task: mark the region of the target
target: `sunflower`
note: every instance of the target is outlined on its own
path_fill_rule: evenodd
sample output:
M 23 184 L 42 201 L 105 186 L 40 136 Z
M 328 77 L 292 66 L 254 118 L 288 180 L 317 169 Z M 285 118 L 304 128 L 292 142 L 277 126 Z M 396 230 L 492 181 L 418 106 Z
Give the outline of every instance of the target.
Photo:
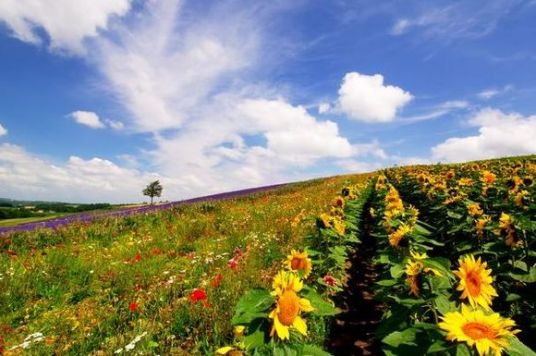
M 309 312 L 314 310 L 309 300 L 299 297 L 298 292 L 302 289 L 303 284 L 299 278 L 293 273 L 286 271 L 280 271 L 276 276 L 273 283 L 274 291 L 272 292 L 277 298 L 276 305 L 269 315 L 269 318 L 273 319 L 273 324 L 270 336 L 276 335 L 282 340 L 289 339 L 291 326 L 304 336 L 307 335 L 307 326 L 305 321 L 300 316 L 300 312 Z
M 467 206 L 467 208 L 468 214 L 473 217 L 479 216 L 483 214 L 483 210 L 482 209 L 478 203 L 472 203 Z
M 470 178 L 460 178 L 458 181 L 458 186 L 463 187 L 467 186 L 471 186 L 473 184 L 473 180 Z
M 485 185 L 489 185 L 493 184 L 496 180 L 496 175 L 490 171 L 484 170 L 481 174 L 481 180 Z
M 398 191 L 391 184 L 388 194 L 385 196 L 386 208 L 387 211 L 397 211 L 404 212 L 404 208 L 402 200 L 400 198 Z
M 287 268 L 295 272 L 300 272 L 303 277 L 307 277 L 311 273 L 312 269 L 312 264 L 310 258 L 308 258 L 308 253 L 305 251 L 301 252 L 294 250 L 291 250 L 291 254 L 287 256 Z
M 447 331 L 447 340 L 451 341 L 466 342 L 470 347 L 475 346 L 479 355 L 481 356 L 494 354 L 496 356 L 500 356 L 503 349 L 509 345 L 508 339 L 520 330 L 511 330 L 515 325 L 514 320 L 507 318 L 503 318 L 497 313 L 486 314 L 481 310 L 474 310 L 462 303 L 461 312 L 447 312 L 438 325 L 442 329 Z
M 390 245 L 394 247 L 398 247 L 400 240 L 406 235 L 412 231 L 412 228 L 408 225 L 404 223 L 402 223 L 398 228 L 397 230 L 393 232 L 388 235 Z
M 337 217 L 333 219 L 333 227 L 336 232 L 341 236 L 345 234 L 345 224 L 343 220 L 339 217 Z
M 282 294 L 285 290 L 289 289 L 298 292 L 303 288 L 303 283 L 297 275 L 289 271 L 281 270 L 274 278 L 272 285 L 273 290 L 272 295 L 276 296 Z
M 422 283 L 422 279 L 420 278 L 420 274 L 423 266 L 420 261 L 413 261 L 409 260 L 405 267 L 405 272 L 407 276 L 406 280 L 410 288 L 410 295 L 414 295 L 415 297 L 419 297 Z
M 345 205 L 345 202 L 343 197 L 342 196 L 338 196 L 334 201 L 333 206 L 343 209 Z
M 529 196 L 529 192 L 527 190 L 523 190 L 516 194 L 516 195 L 514 199 L 516 205 L 520 206 L 521 207 L 525 207 L 525 197 Z
M 475 226 L 477 234 L 477 236 L 481 238 L 482 237 L 484 236 L 484 231 L 487 224 L 491 221 L 491 217 L 487 215 L 483 214 L 479 219 L 475 220 Z
M 497 292 L 491 284 L 493 280 L 491 276 L 491 269 L 486 269 L 487 263 L 481 261 L 480 256 L 477 261 L 472 254 L 459 259 L 460 268 L 454 273 L 460 280 L 457 290 L 462 292 L 461 299 L 465 299 L 468 298 L 469 302 L 472 306 L 481 305 L 485 310 L 490 310 L 491 301 L 493 297 L 497 296 Z
M 427 254 L 426 252 L 422 253 L 417 252 L 412 250 L 411 252 L 410 250 L 410 254 L 412 258 L 413 259 L 418 261 L 423 260 L 428 258 Z

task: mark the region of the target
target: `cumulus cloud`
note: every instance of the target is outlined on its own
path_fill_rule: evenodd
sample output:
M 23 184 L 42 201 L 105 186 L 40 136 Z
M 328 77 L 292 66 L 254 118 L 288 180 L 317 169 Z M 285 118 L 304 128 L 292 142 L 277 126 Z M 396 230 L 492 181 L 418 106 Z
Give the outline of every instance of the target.
M 243 98 L 225 95 L 198 120 L 190 123 L 175 135 L 167 137 L 159 137 L 154 155 L 154 159 L 167 175 L 173 176 L 180 175 L 190 181 L 192 189 L 232 189 L 240 187 L 287 181 L 300 174 L 304 174 L 303 170 L 321 159 L 351 157 L 355 152 L 348 140 L 340 135 L 337 125 L 330 121 L 320 121 L 313 117 L 302 106 L 294 106 L 282 99 Z
M 495 109 L 487 108 L 480 111 L 468 120 L 468 124 L 478 128 L 478 134 L 464 137 L 456 137 L 450 138 L 432 148 L 432 157 L 434 161 L 453 162 L 484 159 L 506 156 L 532 154 L 536 153 L 536 119 L 536 115 L 526 116 L 516 113 L 506 113 Z
M 129 0 L 80 0 L 76 1 L 66 0 L 43 1 L 27 0 L 1 0 L 0 5 L 0 21 L 5 23 L 11 30 L 14 36 L 23 41 L 35 44 L 42 44 L 47 38 L 39 34 L 42 29 L 50 40 L 49 49 L 81 54 L 86 51 L 82 41 L 86 38 L 97 36 L 99 31 L 107 28 L 111 16 L 121 16 L 127 13 L 130 7 Z
M 98 129 L 105 128 L 104 124 L 96 113 L 87 111 L 75 111 L 67 115 L 70 117 L 76 122 L 82 125 L 89 127 L 93 129 Z
M 177 24 L 188 20 L 182 16 L 180 2 L 176 0 L 147 3 L 141 16 L 136 23 L 123 26 L 113 39 L 103 39 L 99 44 L 97 54 L 93 59 L 97 64 L 107 81 L 107 85 L 112 92 L 132 115 L 134 129 L 143 132 L 155 132 L 160 130 L 180 128 L 192 115 L 199 105 L 204 105 L 216 86 L 220 85 L 224 87 L 232 82 L 231 74 L 246 67 L 254 60 L 257 40 L 255 28 L 249 15 L 238 9 L 231 14 L 208 9 L 202 19 L 178 29 Z
M 331 108 L 331 104 L 329 103 L 322 103 L 318 105 L 318 113 L 321 114 L 328 112 Z
M 0 137 L 8 134 L 6 133 L 8 132 L 7 129 L 5 129 L 0 123 Z
M 75 202 L 128 202 L 143 201 L 141 191 L 148 182 L 155 179 L 160 179 L 164 186 L 164 198 L 177 194 L 176 190 L 180 187 L 181 181 L 152 173 L 122 167 L 108 160 L 97 158 L 85 159 L 72 155 L 66 162 L 56 163 L 48 161 L 28 152 L 21 147 L 13 144 L 4 143 L 0 145 L 0 196 L 21 199 L 36 199 Z
M 384 78 L 381 74 L 369 75 L 362 74 L 355 72 L 350 72 L 345 75 L 339 90 L 338 109 L 353 119 L 366 122 L 391 122 L 395 117 L 397 112 L 412 100 L 412 95 L 408 92 L 398 87 L 390 85 L 384 85 Z

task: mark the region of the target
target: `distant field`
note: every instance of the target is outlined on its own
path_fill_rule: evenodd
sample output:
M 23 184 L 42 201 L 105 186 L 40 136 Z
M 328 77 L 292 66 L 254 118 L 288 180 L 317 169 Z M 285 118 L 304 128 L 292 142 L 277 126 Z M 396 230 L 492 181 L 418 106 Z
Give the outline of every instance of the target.
M 32 217 L 26 218 L 8 219 L 0 220 L 0 227 L 2 227 L 15 226 L 20 224 L 33 222 L 44 221 L 52 219 L 69 215 L 71 215 L 70 214 L 63 214 L 54 214 L 44 217 Z

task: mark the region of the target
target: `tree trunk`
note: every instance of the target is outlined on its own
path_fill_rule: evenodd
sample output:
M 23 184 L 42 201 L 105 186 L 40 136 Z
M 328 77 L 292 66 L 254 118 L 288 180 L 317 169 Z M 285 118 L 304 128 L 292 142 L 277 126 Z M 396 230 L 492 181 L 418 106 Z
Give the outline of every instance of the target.
M 149 204 L 153 205 L 153 196 L 149 197 L 151 198 L 151 203 Z

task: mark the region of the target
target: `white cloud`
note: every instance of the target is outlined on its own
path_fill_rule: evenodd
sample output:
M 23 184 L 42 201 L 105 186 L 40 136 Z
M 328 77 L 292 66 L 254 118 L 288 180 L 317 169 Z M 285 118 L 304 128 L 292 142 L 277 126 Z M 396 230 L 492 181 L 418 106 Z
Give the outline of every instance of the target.
M 7 135 L 8 132 L 7 129 L 5 129 L 0 123 L 0 137 L 6 135 Z
M 50 39 L 49 49 L 81 54 L 86 50 L 82 42 L 85 38 L 97 36 L 99 31 L 107 28 L 111 16 L 121 16 L 127 13 L 130 7 L 129 0 L 58 0 L 50 1 L 28 0 L 1 0 L 0 5 L 0 21 L 5 22 L 12 32 L 14 36 L 23 41 L 35 44 L 41 44 L 46 39 L 38 33 L 38 29 L 44 30 Z
M 391 29 L 390 33 L 393 35 L 401 35 L 405 33 L 408 29 L 408 28 L 412 26 L 412 21 L 411 23 L 408 19 L 402 18 L 404 19 L 398 19 L 395 23 Z
M 348 159 L 344 160 L 340 160 L 336 162 L 338 166 L 348 172 L 355 173 L 373 172 L 374 171 L 385 167 L 385 165 L 381 163 L 377 162 L 364 162 L 353 159 Z
M 293 106 L 284 100 L 250 99 L 226 95 L 217 100 L 199 120 L 190 123 L 175 135 L 167 138 L 159 137 L 157 142 L 158 148 L 153 153 L 154 159 L 166 175 L 173 176 L 180 175 L 191 182 L 191 189 L 224 190 L 291 180 L 293 176 L 304 174 L 303 170 L 321 159 L 351 157 L 354 153 L 354 149 L 348 141 L 339 134 L 337 125 L 330 121 L 320 121 L 311 116 L 302 106 Z
M 461 100 L 453 100 L 444 102 L 432 108 L 430 111 L 423 114 L 411 116 L 410 117 L 400 118 L 400 122 L 405 124 L 409 124 L 417 122 L 426 121 L 436 119 L 457 110 L 466 109 L 470 106 L 469 102 Z
M 480 111 L 468 120 L 468 124 L 478 128 L 478 134 L 471 136 L 450 138 L 432 148 L 432 161 L 452 162 L 483 159 L 506 156 L 532 154 L 536 153 L 536 116 L 523 116 L 517 113 L 512 113 L 508 114 L 496 109 L 487 108 Z
M 123 122 L 112 120 L 105 120 L 107 125 L 111 128 L 117 130 L 121 130 L 125 127 L 124 126 Z
M 142 153 L 154 166 L 165 187 L 166 196 L 172 200 L 235 189 L 296 180 L 311 177 L 308 168 L 321 161 L 357 160 L 364 156 L 383 159 L 387 156 L 378 143 L 351 143 L 343 135 L 335 122 L 317 119 L 304 108 L 279 97 L 278 89 L 249 78 L 249 69 L 266 66 L 265 59 L 259 52 L 259 43 L 264 40 L 259 28 L 264 20 L 258 9 L 239 8 L 231 3 L 222 2 L 205 9 L 206 13 L 194 22 L 182 12 L 179 1 L 145 2 L 134 23 L 115 23 L 113 36 L 94 39 L 95 51 L 88 52 L 89 61 L 96 65 L 104 80 L 103 85 L 131 115 L 126 125 L 135 131 L 152 134 L 154 147 Z M 21 187 L 28 186 L 28 190 L 9 190 L 13 185 L 6 185 L 7 191 L 24 197 L 57 199 L 73 201 L 84 200 L 84 192 L 103 191 L 102 195 L 90 196 L 96 200 L 130 201 L 138 199 L 140 187 L 156 175 L 139 170 L 141 162 L 127 155 L 120 156 L 121 165 L 99 158 L 87 159 L 72 157 L 66 162 L 56 165 L 26 152 L 18 146 L 5 146 L 3 152 L 15 151 L 16 158 L 9 160 L 0 158 L 0 167 L 6 180 L 21 181 Z M 77 121 L 94 128 L 109 127 L 121 130 L 123 123 L 99 118 L 96 113 L 79 111 L 70 115 Z M 404 97 L 410 95 L 397 88 L 380 84 L 380 88 L 375 88 L 395 111 L 400 105 L 400 91 Z M 25 175 L 36 178 L 21 179 Z M 69 179 L 77 184 L 65 182 Z
M 507 0 L 503 1 L 482 1 L 450 2 L 445 6 L 421 6 L 419 13 L 412 17 L 406 17 L 397 19 L 390 30 L 390 34 L 396 36 L 404 35 L 415 29 L 420 30 L 419 35 L 427 39 L 435 40 L 440 38 L 446 43 L 456 39 L 475 39 L 487 36 L 495 30 L 502 19 L 509 14 L 514 7 L 519 5 L 519 1 L 513 0 Z
M 187 120 L 191 120 L 193 112 L 206 103 L 216 86 L 220 85 L 224 87 L 232 84 L 231 74 L 250 65 L 255 59 L 257 38 L 252 18 L 238 9 L 231 14 L 208 9 L 202 19 L 192 22 L 182 16 L 180 2 L 176 0 L 147 3 L 143 14 L 135 24 L 122 27 L 118 37 L 113 40 L 102 40 L 94 58 L 104 76 L 111 91 L 133 116 L 134 129 L 144 132 L 153 132 L 166 129 L 180 128 Z M 189 25 L 177 28 L 178 24 L 185 23 Z
M 484 90 L 477 94 L 478 97 L 483 100 L 488 100 L 498 95 L 500 95 L 505 93 L 513 89 L 513 85 L 507 85 L 502 88 L 492 88 Z
M 329 103 L 320 103 L 318 106 L 318 112 L 319 114 L 323 114 L 330 111 L 331 107 L 331 104 Z
M 177 190 L 181 183 L 179 180 L 173 179 L 156 174 L 122 167 L 108 160 L 96 158 L 86 160 L 76 156 L 72 156 L 65 162 L 57 164 L 38 157 L 26 151 L 20 146 L 5 143 L 0 145 L 0 196 L 21 199 L 36 199 L 75 202 L 132 202 L 145 200 L 140 192 L 149 181 L 160 179 L 164 187 L 164 193 L 163 200 L 170 196 L 177 195 Z
M 78 123 L 89 127 L 95 129 L 105 128 L 105 126 L 96 113 L 87 111 L 76 111 L 69 114 L 68 116 Z
M 391 122 L 395 117 L 397 112 L 413 99 L 411 94 L 398 87 L 389 85 L 384 85 L 384 77 L 379 74 L 369 76 L 355 72 L 350 72 L 345 75 L 339 91 L 338 109 L 353 119 L 366 122 Z

